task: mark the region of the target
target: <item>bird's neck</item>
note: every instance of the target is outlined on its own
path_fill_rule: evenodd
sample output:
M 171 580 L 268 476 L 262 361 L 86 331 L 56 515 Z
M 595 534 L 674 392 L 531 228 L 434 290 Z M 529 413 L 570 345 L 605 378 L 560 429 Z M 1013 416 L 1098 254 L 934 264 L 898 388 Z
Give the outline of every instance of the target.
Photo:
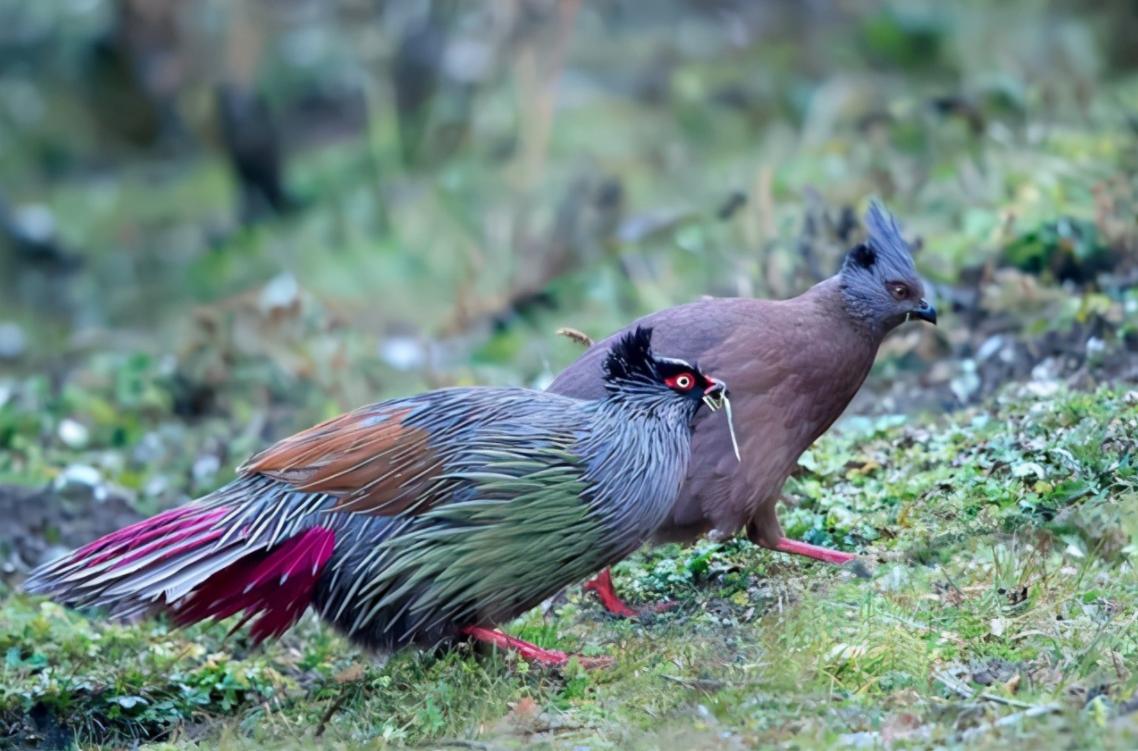
M 864 301 L 860 299 L 852 288 L 844 284 L 840 273 L 816 285 L 802 296 L 813 295 L 818 302 L 832 310 L 841 310 L 845 315 L 835 317 L 846 332 L 859 338 L 875 347 L 879 346 L 888 332 Z
M 619 559 L 637 548 L 663 522 L 679 491 L 689 463 L 691 446 L 691 421 L 697 409 L 688 404 L 691 400 L 679 399 L 672 393 L 662 398 L 650 399 L 623 391 L 593 403 L 591 408 L 597 410 L 596 424 L 610 427 L 592 433 L 584 439 L 582 449 L 592 459 L 587 478 L 594 488 L 593 503 L 600 508 L 605 528 L 600 545 Z

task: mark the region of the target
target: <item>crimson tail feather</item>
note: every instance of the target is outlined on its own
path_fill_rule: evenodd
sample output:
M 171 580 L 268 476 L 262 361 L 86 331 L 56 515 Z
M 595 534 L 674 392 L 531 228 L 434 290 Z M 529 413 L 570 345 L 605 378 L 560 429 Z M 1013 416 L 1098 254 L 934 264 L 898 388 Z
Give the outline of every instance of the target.
M 310 603 L 322 569 L 332 555 L 335 539 L 334 531 L 321 527 L 314 527 L 270 550 L 247 556 L 208 579 L 188 597 L 174 608 L 174 620 L 182 626 L 208 619 L 221 620 L 243 611 L 243 617 L 234 630 L 256 616 L 249 631 L 255 643 L 280 636 L 296 622 Z
M 29 593 L 45 595 L 70 607 L 107 610 L 115 618 L 129 618 L 153 612 L 169 612 L 177 624 L 186 625 L 209 619 L 219 620 L 241 613 L 240 625 L 252 620 L 251 637 L 257 642 L 282 634 L 297 621 L 311 602 L 320 574 L 333 553 L 336 533 L 324 527 L 307 527 L 282 540 L 249 534 L 247 516 L 224 505 L 192 505 L 175 509 L 119 530 L 36 570 L 24 585 Z

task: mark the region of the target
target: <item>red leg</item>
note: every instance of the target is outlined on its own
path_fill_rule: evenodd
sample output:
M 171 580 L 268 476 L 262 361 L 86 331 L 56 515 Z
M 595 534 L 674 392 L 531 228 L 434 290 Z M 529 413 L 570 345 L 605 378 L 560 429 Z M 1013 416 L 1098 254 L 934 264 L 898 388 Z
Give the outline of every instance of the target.
M 584 591 L 592 591 L 596 593 L 604 608 L 609 612 L 622 618 L 637 618 L 637 613 L 625 604 L 615 591 L 612 581 L 610 569 L 606 568 L 593 579 L 583 585 Z
M 779 551 L 802 556 L 833 564 L 841 565 L 857 559 L 856 555 L 818 546 L 813 545 L 783 537 L 779 541 L 774 549 Z
M 604 608 L 611 614 L 624 618 L 637 618 L 641 614 L 626 605 L 616 592 L 611 577 L 611 570 L 606 568 L 593 579 L 583 585 L 584 591 L 592 591 L 596 593 Z M 676 604 L 671 602 L 665 602 L 648 607 L 658 612 L 669 609 Z
M 567 653 L 557 650 L 547 650 L 525 641 L 507 635 L 497 630 L 471 626 L 463 629 L 462 633 L 480 641 L 492 644 L 501 649 L 506 650 L 512 649 L 518 652 L 521 657 L 535 662 L 553 667 L 560 667 L 566 665 L 571 657 Z M 611 664 L 611 658 L 586 658 L 578 657 L 581 666 L 588 668 L 599 667 Z

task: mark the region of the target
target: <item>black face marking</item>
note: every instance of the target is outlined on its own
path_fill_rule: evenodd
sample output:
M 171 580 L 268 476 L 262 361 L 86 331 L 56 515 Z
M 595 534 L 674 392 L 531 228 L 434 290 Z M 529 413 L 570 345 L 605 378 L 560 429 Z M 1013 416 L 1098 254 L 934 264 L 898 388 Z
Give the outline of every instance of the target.
M 877 259 L 876 252 L 868 244 L 861 243 L 850 250 L 850 257 L 853 262 L 862 267 L 867 269 L 871 267 L 875 264 Z

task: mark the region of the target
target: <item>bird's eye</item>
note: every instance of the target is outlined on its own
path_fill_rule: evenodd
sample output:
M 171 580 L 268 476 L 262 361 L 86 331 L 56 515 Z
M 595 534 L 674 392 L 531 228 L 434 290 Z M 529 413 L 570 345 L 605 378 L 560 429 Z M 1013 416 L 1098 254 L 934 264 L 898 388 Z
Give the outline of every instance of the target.
M 671 378 L 666 381 L 669 386 L 676 389 L 684 391 L 690 390 L 694 384 L 694 378 L 689 374 L 685 373 Z
M 905 285 L 899 284 L 892 284 L 890 287 L 890 291 L 895 300 L 902 301 L 909 297 L 909 290 Z

